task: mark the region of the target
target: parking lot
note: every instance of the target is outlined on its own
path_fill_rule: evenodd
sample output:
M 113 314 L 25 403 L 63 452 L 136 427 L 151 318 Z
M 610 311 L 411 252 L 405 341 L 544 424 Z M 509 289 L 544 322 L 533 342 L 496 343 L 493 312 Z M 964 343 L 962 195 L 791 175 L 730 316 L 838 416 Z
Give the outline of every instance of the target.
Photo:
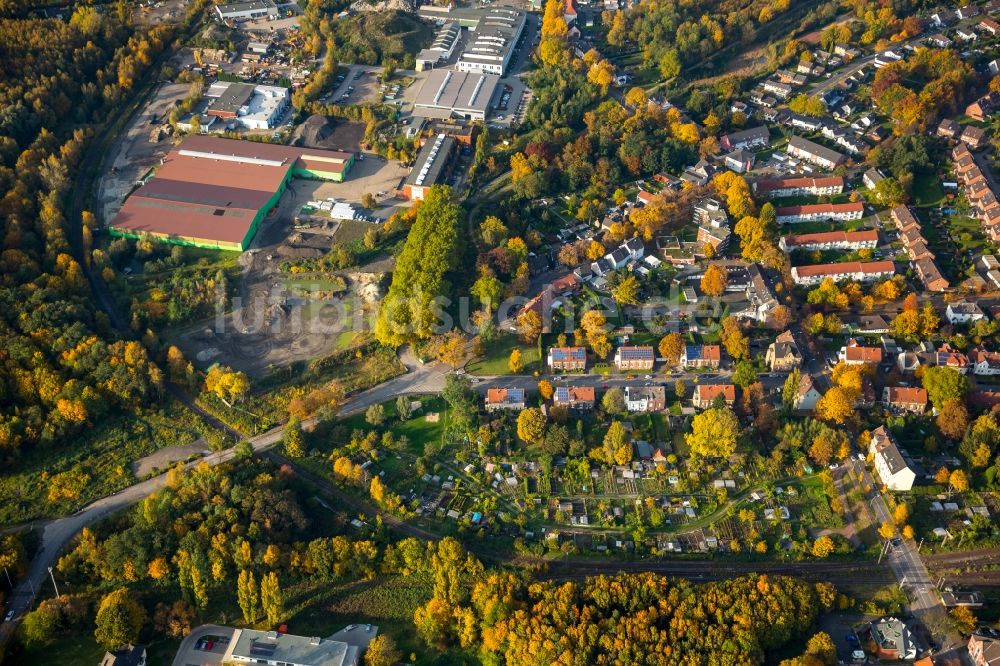
M 417 72 L 410 70 L 397 70 L 387 85 L 381 84 L 378 77 L 383 71 L 383 67 L 364 65 L 346 65 L 346 72 L 341 72 L 335 80 L 334 89 L 322 99 L 330 103 L 357 104 L 365 103 L 384 104 L 396 104 L 403 111 L 410 110 L 427 72 Z
M 206 625 L 194 629 L 183 641 L 173 662 L 173 666 L 214 666 L 222 663 L 222 659 L 235 632 L 232 628 L 210 625 Z

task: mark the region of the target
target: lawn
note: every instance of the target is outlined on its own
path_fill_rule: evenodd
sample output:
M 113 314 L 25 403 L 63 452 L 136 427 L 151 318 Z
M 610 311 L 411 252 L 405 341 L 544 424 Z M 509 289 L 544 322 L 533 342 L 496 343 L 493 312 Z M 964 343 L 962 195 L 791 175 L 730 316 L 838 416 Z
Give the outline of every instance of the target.
M 937 205 L 941 203 L 945 196 L 940 179 L 936 173 L 921 173 L 915 175 L 912 187 L 916 207 L 925 207 Z
M 398 422 L 395 399 L 382 404 L 385 410 L 385 422 L 384 429 L 391 431 L 395 439 L 405 435 L 410 443 L 410 452 L 417 456 L 423 455 L 425 444 L 432 442 L 439 442 L 443 436 L 446 425 L 448 407 L 443 398 L 437 396 L 409 397 L 410 401 L 420 401 L 423 407 L 405 422 Z M 372 428 L 366 421 L 364 412 L 344 418 L 340 424 L 350 430 L 357 429 L 368 430 Z M 441 414 L 437 422 L 428 421 L 425 415 L 436 412 Z
M 523 370 L 519 374 L 529 374 L 542 370 L 538 349 L 536 345 L 522 345 L 515 336 L 510 334 L 502 334 L 495 340 L 486 345 L 484 356 L 468 363 L 466 369 L 471 374 L 481 376 L 495 376 L 512 374 L 508 366 L 510 354 L 514 348 L 520 349 L 524 366 Z
M 806 222 L 791 224 L 779 225 L 782 234 L 799 234 L 818 233 L 834 231 L 854 231 L 868 227 L 864 220 L 852 220 L 844 222 Z
M 18 654 L 11 654 L 6 663 L 14 666 L 44 664 L 50 664 L 54 666 L 66 666 L 78 664 L 99 664 L 105 653 L 105 649 L 97 645 L 92 633 L 73 633 L 68 635 L 60 636 L 54 641 L 41 645 L 28 648 Z M 149 659 L 149 666 L 166 665 L 171 661 L 155 662 Z

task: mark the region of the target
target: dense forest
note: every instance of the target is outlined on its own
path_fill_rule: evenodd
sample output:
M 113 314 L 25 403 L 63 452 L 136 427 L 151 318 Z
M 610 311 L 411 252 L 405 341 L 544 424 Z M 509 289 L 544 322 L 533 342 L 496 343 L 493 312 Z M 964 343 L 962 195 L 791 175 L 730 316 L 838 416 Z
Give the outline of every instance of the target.
M 80 5 L 67 21 L 52 19 L 0 19 L 0 181 L 0 342 L 0 451 L 9 462 L 22 447 L 60 442 L 112 410 L 139 406 L 162 390 L 162 373 L 141 344 L 114 339 L 104 316 L 95 311 L 86 277 L 71 248 L 69 226 L 77 221 L 67 219 L 67 196 L 84 151 L 93 136 L 92 128 L 139 89 L 141 78 L 173 38 L 176 25 L 137 30 L 129 24 L 129 9 L 122 4 L 114 11 Z M 88 245 L 93 216 L 84 214 L 83 242 Z

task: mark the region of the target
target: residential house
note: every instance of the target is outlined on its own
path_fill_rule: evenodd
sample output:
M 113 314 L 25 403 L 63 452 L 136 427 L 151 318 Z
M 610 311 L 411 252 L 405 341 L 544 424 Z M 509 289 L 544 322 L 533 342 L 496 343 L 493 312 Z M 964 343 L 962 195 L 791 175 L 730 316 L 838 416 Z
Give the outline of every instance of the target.
M 982 310 L 976 303 L 966 301 L 950 302 L 946 308 L 946 318 L 952 325 L 959 324 L 973 323 L 985 319 L 985 314 Z
M 890 324 L 889 320 L 881 315 L 877 314 L 871 314 L 869 315 L 861 315 L 855 318 L 845 318 L 844 323 L 845 327 L 851 335 L 883 335 L 889 332 Z
M 915 262 L 914 267 L 923 284 L 925 290 L 939 292 L 948 289 L 950 283 L 943 276 L 934 262 L 930 258 L 925 258 Z
M 974 375 L 981 376 L 993 376 L 1000 375 L 1000 353 L 992 352 L 978 347 L 970 350 L 968 356 L 972 369 Z
M 988 142 L 988 138 L 986 132 L 980 128 L 971 125 L 965 127 L 960 137 L 960 140 L 974 150 L 985 146 Z
M 723 158 L 724 165 L 731 170 L 740 173 L 745 173 L 753 169 L 755 161 L 755 157 L 753 153 L 746 150 L 738 150 L 727 154 Z
M 953 42 L 943 34 L 939 33 L 927 37 L 926 42 L 928 45 L 938 48 L 949 48 Z
M 805 411 L 812 411 L 822 396 L 812 376 L 807 373 L 803 373 L 800 378 L 793 405 L 796 410 Z
M 718 396 L 722 396 L 726 405 L 731 407 L 735 403 L 736 393 L 735 385 L 731 384 L 719 384 L 709 385 L 699 384 L 696 388 L 692 399 L 692 403 L 696 408 L 703 409 L 711 407 Z
M 920 359 L 920 355 L 916 353 L 907 351 L 908 352 L 902 352 L 897 355 L 897 360 L 896 365 L 900 372 L 906 374 L 914 374 L 916 370 L 921 364 Z
M 786 252 L 797 250 L 849 250 L 872 249 L 878 247 L 879 237 L 877 230 L 864 230 L 866 231 L 845 232 L 841 231 L 783 236 L 779 241 L 779 247 Z
M 862 346 L 852 337 L 845 346 L 840 349 L 838 356 L 839 360 L 847 365 L 865 365 L 863 364 L 877 365 L 882 362 L 882 349 L 878 347 L 868 347 Z
M 802 356 L 798 348 L 794 337 L 790 331 L 784 331 L 769 346 L 766 353 L 765 362 L 772 371 L 781 372 L 788 371 L 802 364 Z
M 579 277 L 573 273 L 560 277 L 552 281 L 551 286 L 552 292 L 558 296 L 567 296 L 579 293 L 581 286 Z
M 147 653 L 144 645 L 128 645 L 112 652 L 106 652 L 99 666 L 146 666 Z
M 893 208 L 890 212 L 890 217 L 894 223 L 901 232 L 910 229 L 920 229 L 919 224 L 907 206 L 900 205 Z
M 765 92 L 770 93 L 781 99 L 786 99 L 790 96 L 794 89 L 792 85 L 771 79 L 765 80 L 762 87 Z
M 554 392 L 553 399 L 554 406 L 564 407 L 575 410 L 583 410 L 592 409 L 596 403 L 596 391 L 594 386 L 557 386 Z
M 647 412 L 662 411 L 666 406 L 666 398 L 665 387 L 661 386 L 626 386 L 624 391 L 625 395 L 625 402 L 627 410 L 631 412 Z
M 976 27 L 983 32 L 995 37 L 1000 33 L 1000 23 L 989 17 L 985 17 Z
M 956 22 L 957 17 L 953 11 L 945 9 L 937 11 L 931 15 L 930 20 L 933 25 L 938 28 L 944 28 Z
M 655 362 L 655 354 L 653 346 L 622 346 L 617 349 L 614 358 L 614 362 L 618 370 L 652 370 Z
M 978 6 L 971 4 L 970 5 L 957 7 L 955 10 L 956 17 L 960 20 L 964 20 L 975 17 L 980 15 L 980 10 Z
M 788 207 L 781 207 L 776 210 L 776 223 L 781 224 L 789 224 L 830 220 L 847 221 L 863 219 L 864 213 L 864 204 L 860 202 L 850 202 L 837 204 L 812 204 Z
M 710 164 L 707 160 L 702 159 L 694 165 L 686 168 L 681 176 L 682 180 L 693 185 L 702 186 L 708 183 L 708 182 L 716 172 L 716 168 Z
M 793 178 L 762 180 L 754 183 L 754 189 L 757 194 L 769 198 L 776 198 L 807 195 L 819 196 L 839 194 L 844 191 L 844 179 L 840 176 L 828 176 L 815 178 Z
M 893 386 L 888 386 L 883 389 L 882 403 L 889 410 L 897 414 L 905 413 L 922 414 L 927 410 L 927 392 L 924 388 Z
M 789 140 L 787 150 L 788 154 L 826 169 L 832 170 L 847 161 L 845 156 L 835 151 L 798 136 L 792 136 Z
M 519 411 L 525 409 L 525 391 L 520 388 L 490 388 L 487 392 L 485 403 L 485 408 L 487 412 L 494 412 L 500 410 L 514 410 Z
M 978 36 L 971 29 L 960 28 L 955 31 L 955 35 L 957 39 L 963 42 L 972 42 L 977 40 Z
M 585 370 L 587 363 L 587 356 L 585 347 L 579 346 L 575 347 L 550 347 L 548 355 L 548 366 L 550 370 L 573 371 Z
M 912 488 L 916 475 L 904 458 L 894 439 L 883 424 L 873 432 L 869 447 L 869 454 L 873 457 L 875 469 L 882 484 L 893 491 L 908 491 Z
M 957 138 L 961 134 L 962 128 L 957 122 L 951 119 L 945 118 L 940 121 L 936 131 L 937 136 L 944 138 L 953 139 Z
M 869 168 L 864 174 L 862 178 L 863 184 L 869 189 L 874 190 L 879 182 L 885 179 L 884 174 L 879 170 L 875 168 Z
M 725 151 L 748 150 L 760 149 L 768 146 L 770 138 L 768 126 L 760 126 L 741 131 L 727 134 L 722 136 L 719 142 L 720 147 Z
M 681 355 L 680 360 L 681 366 L 685 368 L 707 367 L 717 369 L 721 366 L 721 347 L 718 345 L 687 345 Z
M 793 267 L 791 273 L 795 283 L 801 285 L 816 285 L 828 278 L 838 281 L 850 280 L 860 282 L 869 282 L 892 277 L 895 273 L 895 264 L 891 261 L 865 262 L 855 261 Z
M 1000 666 L 1000 636 L 995 632 L 991 632 L 992 635 L 986 635 L 985 632 L 976 632 L 971 635 L 967 646 L 970 658 L 975 666 Z
M 764 278 L 756 264 L 750 264 L 747 269 L 750 276 L 750 283 L 746 286 L 745 294 L 750 304 L 751 317 L 760 323 L 766 323 L 772 310 L 778 306 L 778 301 L 769 284 Z
M 900 661 L 904 660 L 913 661 L 917 656 L 917 649 L 912 636 L 905 623 L 901 620 L 893 617 L 881 619 L 872 623 L 870 633 L 872 642 L 876 645 L 876 657 L 881 660 Z
M 934 353 L 933 358 L 936 365 L 951 368 L 964 375 L 968 373 L 970 368 L 970 360 L 968 356 L 962 352 L 951 347 L 949 344 L 945 343 Z

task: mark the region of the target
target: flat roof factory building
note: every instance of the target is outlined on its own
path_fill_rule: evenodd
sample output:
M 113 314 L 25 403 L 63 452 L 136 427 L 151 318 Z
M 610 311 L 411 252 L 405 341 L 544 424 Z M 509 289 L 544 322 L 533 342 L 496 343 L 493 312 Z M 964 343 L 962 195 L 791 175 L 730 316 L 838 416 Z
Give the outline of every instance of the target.
M 512 58 L 514 48 L 521 36 L 526 24 L 527 16 L 525 12 L 511 7 L 465 8 L 438 7 L 434 5 L 423 5 L 417 10 L 420 16 L 427 19 L 439 21 L 443 24 L 447 22 L 453 22 L 469 29 L 470 33 L 467 38 L 455 67 L 458 71 L 478 73 L 489 73 L 503 76 Z
M 440 69 L 431 71 L 425 80 L 414 102 L 415 114 L 425 117 L 443 119 L 454 118 L 470 120 L 485 120 L 499 83 L 499 77 L 491 74 L 477 74 Z
M 242 251 L 248 246 L 263 219 L 277 204 L 289 181 L 294 177 L 343 182 L 354 162 L 354 153 L 312 149 L 194 135 L 186 138 L 164 158 L 155 175 L 130 196 L 108 227 L 111 236 L 134 238 L 147 237 L 170 243 L 216 249 Z
M 237 83 L 218 82 L 211 85 L 205 95 L 210 101 L 206 114 L 249 129 L 262 130 L 271 129 L 277 125 L 283 113 L 288 109 L 290 102 L 289 89 L 282 87 Z
M 215 10 L 221 19 L 244 20 L 278 16 L 278 10 L 276 4 L 271 0 L 253 0 L 246 2 L 239 2 L 224 4 L 219 4 L 215 6 Z
M 411 200 L 423 200 L 426 192 L 434 185 L 445 181 L 452 166 L 452 159 L 456 144 L 456 139 L 441 133 L 426 142 L 419 153 L 411 172 L 404 182 L 403 191 L 406 197 Z

